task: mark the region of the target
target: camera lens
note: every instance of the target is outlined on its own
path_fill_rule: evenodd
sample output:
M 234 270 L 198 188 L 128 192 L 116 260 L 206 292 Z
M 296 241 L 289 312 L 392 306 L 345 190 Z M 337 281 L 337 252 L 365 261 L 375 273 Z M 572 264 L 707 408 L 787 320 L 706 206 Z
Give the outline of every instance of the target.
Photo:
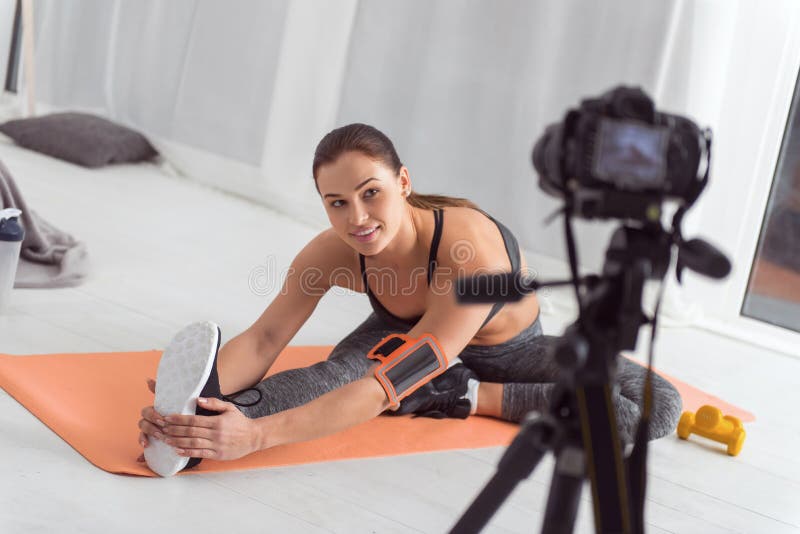
M 539 183 L 541 188 L 547 193 L 558 197 L 562 196 L 563 192 L 562 174 L 560 166 L 562 130 L 563 126 L 558 123 L 549 125 L 534 146 L 531 157 L 534 167 L 539 175 Z

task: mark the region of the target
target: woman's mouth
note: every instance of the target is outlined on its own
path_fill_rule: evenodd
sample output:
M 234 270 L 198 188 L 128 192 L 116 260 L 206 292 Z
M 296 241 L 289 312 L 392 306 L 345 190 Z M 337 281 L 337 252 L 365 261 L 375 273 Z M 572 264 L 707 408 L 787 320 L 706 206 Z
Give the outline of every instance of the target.
M 376 238 L 377 232 L 379 231 L 380 227 L 377 226 L 370 229 L 365 230 L 356 234 L 351 234 L 357 241 L 362 242 L 367 242 L 371 241 Z

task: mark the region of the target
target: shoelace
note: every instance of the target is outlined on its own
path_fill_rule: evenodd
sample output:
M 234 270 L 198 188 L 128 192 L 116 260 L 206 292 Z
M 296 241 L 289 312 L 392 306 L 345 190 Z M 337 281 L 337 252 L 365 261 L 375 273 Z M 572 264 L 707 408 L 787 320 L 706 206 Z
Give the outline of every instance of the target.
M 259 403 L 263 399 L 263 395 L 259 389 L 250 387 L 243 389 L 229 395 L 222 395 L 222 400 L 233 403 L 238 406 L 245 407 L 251 407 Z M 258 395 L 258 399 L 252 402 L 246 403 L 237 401 L 233 398 L 249 391 L 255 391 Z

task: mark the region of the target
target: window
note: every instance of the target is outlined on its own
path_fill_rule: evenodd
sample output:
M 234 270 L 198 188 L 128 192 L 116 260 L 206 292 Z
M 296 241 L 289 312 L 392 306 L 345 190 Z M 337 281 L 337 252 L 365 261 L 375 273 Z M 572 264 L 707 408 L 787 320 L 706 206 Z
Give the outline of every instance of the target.
M 797 82 L 775 174 L 745 297 L 742 308 L 743 315 L 800 332 L 800 76 Z

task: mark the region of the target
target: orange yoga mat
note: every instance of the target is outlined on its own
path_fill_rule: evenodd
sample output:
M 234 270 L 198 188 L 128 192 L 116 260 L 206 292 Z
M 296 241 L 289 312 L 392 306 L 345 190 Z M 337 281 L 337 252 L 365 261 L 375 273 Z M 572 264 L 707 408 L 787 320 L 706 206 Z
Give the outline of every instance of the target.
M 140 453 L 137 424 L 141 407 L 152 404 L 153 396 L 147 388 L 145 379 L 155 375 L 161 351 L 144 352 L 57 354 L 22 356 L 0 355 L 0 386 L 93 464 L 110 473 L 155 476 L 145 465 L 135 462 Z M 226 471 L 338 460 L 507 445 L 516 433 L 518 425 L 482 417 L 471 417 L 466 420 L 399 417 L 378 417 L 372 420 L 337 434 L 308 442 L 282 446 L 258 452 L 237 460 L 222 462 L 205 460 L 195 468 L 181 473 Z M 331 350 L 330 346 L 287 347 L 279 357 L 270 373 L 312 364 L 325 358 Z M 682 382 L 667 377 L 680 390 L 687 411 L 706 403 L 716 404 L 727 414 L 735 415 L 745 420 L 753 420 L 752 415 Z

